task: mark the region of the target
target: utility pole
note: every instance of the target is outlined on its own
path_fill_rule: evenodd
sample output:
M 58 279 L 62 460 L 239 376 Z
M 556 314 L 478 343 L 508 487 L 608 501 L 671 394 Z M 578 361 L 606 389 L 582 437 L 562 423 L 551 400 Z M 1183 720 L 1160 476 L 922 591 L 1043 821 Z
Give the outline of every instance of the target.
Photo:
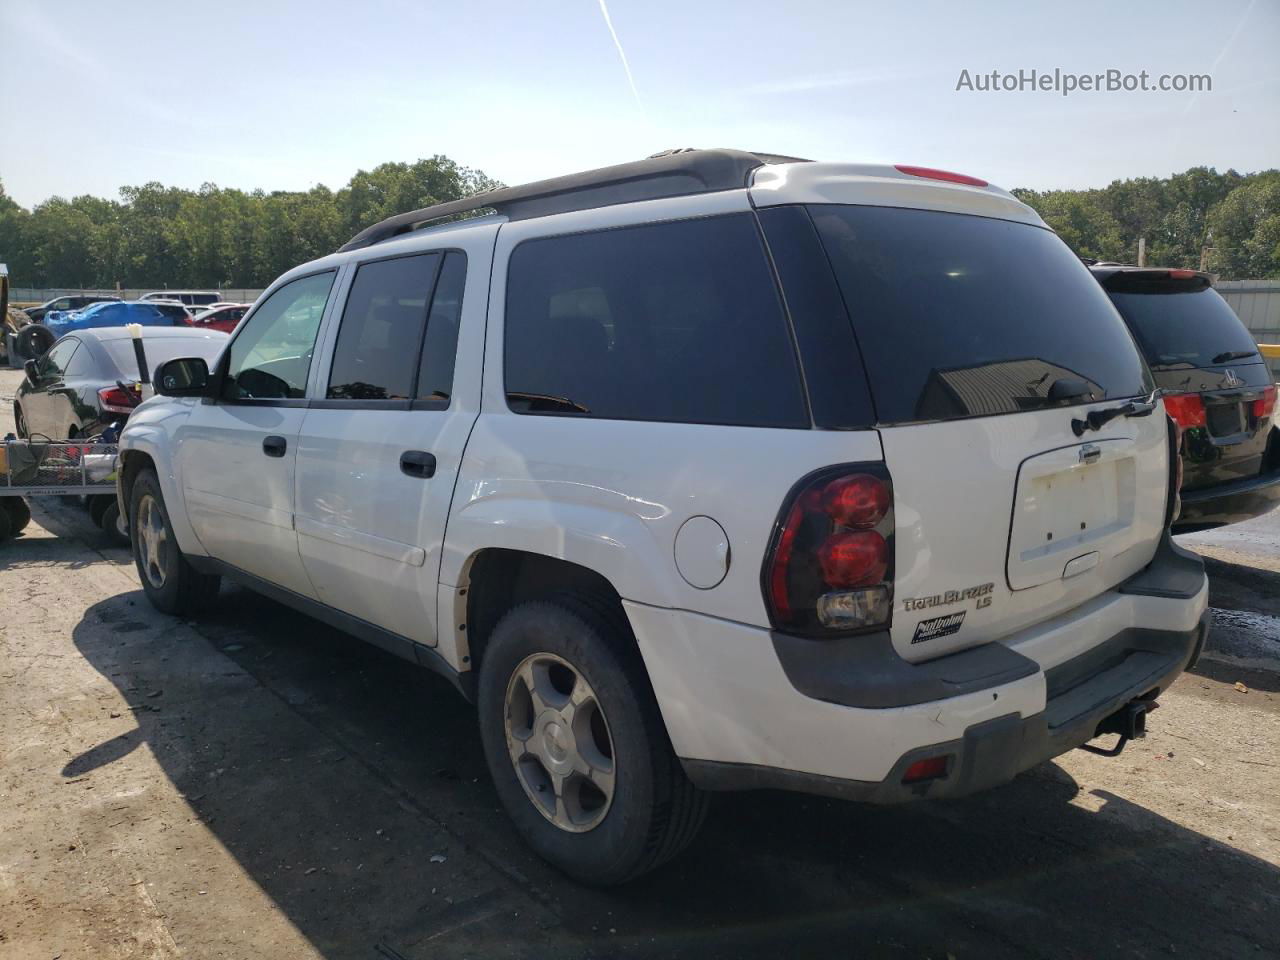
M 1138 239 L 1138 246 L 1137 265 L 1140 267 L 1145 267 L 1146 263 L 1146 245 L 1145 236 Z

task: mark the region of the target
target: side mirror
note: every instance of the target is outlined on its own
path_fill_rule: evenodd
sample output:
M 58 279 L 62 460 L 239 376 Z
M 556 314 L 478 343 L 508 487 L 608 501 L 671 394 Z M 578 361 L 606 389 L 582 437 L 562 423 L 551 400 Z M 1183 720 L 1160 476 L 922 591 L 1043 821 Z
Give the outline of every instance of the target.
M 37 359 L 27 359 L 24 363 L 24 369 L 25 375 L 28 381 L 32 386 L 37 386 L 39 379 L 39 371 Z
M 159 365 L 153 375 L 153 385 L 156 393 L 164 396 L 183 397 L 199 397 L 207 395 L 209 383 L 209 371 L 206 361 L 202 358 L 181 358 L 167 361 Z

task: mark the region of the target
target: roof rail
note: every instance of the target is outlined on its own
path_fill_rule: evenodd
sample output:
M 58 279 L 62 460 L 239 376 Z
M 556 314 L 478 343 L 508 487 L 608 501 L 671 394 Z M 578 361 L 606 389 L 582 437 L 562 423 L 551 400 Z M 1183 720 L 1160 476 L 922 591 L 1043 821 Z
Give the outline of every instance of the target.
M 338 252 L 360 249 L 402 235 L 441 219 L 490 208 L 515 220 L 636 201 L 742 188 L 747 185 L 752 171 L 768 163 L 804 162 L 798 158 L 734 150 L 677 148 L 641 160 L 511 187 L 501 188 L 390 217 L 363 230 L 340 248 Z

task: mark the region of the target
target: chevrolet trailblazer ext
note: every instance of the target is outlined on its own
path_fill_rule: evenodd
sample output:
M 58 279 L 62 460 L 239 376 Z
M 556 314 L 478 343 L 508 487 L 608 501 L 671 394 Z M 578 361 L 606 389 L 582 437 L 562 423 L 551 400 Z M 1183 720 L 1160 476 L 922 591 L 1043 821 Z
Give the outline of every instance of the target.
M 186 615 L 212 603 L 226 576 L 446 675 L 475 704 L 496 792 L 525 838 L 545 858 L 586 883 L 616 884 L 656 867 L 691 842 L 713 790 L 777 787 L 879 802 L 955 796 L 992 786 L 1104 733 L 1139 736 L 1150 704 L 1199 654 L 1208 628 L 1204 568 L 1165 533 L 1177 509 L 1175 430 L 1125 325 L 1086 268 L 1030 208 L 979 179 L 923 168 L 816 163 L 726 150 L 680 151 L 402 214 L 367 229 L 336 253 L 285 273 L 256 303 L 211 371 L 201 359 L 168 361 L 155 374 L 158 396 L 136 409 L 123 435 L 119 490 L 144 591 L 159 610 Z M 492 215 L 428 226 L 485 207 Z

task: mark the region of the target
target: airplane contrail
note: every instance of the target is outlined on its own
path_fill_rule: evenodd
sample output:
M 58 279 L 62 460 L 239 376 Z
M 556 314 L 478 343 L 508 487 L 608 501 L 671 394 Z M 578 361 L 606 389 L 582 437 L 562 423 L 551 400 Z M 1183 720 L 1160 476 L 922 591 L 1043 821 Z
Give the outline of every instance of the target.
M 605 0 L 598 0 L 600 9 L 620 59 L 632 93 L 638 108 L 644 109 L 625 53 L 612 22 Z

